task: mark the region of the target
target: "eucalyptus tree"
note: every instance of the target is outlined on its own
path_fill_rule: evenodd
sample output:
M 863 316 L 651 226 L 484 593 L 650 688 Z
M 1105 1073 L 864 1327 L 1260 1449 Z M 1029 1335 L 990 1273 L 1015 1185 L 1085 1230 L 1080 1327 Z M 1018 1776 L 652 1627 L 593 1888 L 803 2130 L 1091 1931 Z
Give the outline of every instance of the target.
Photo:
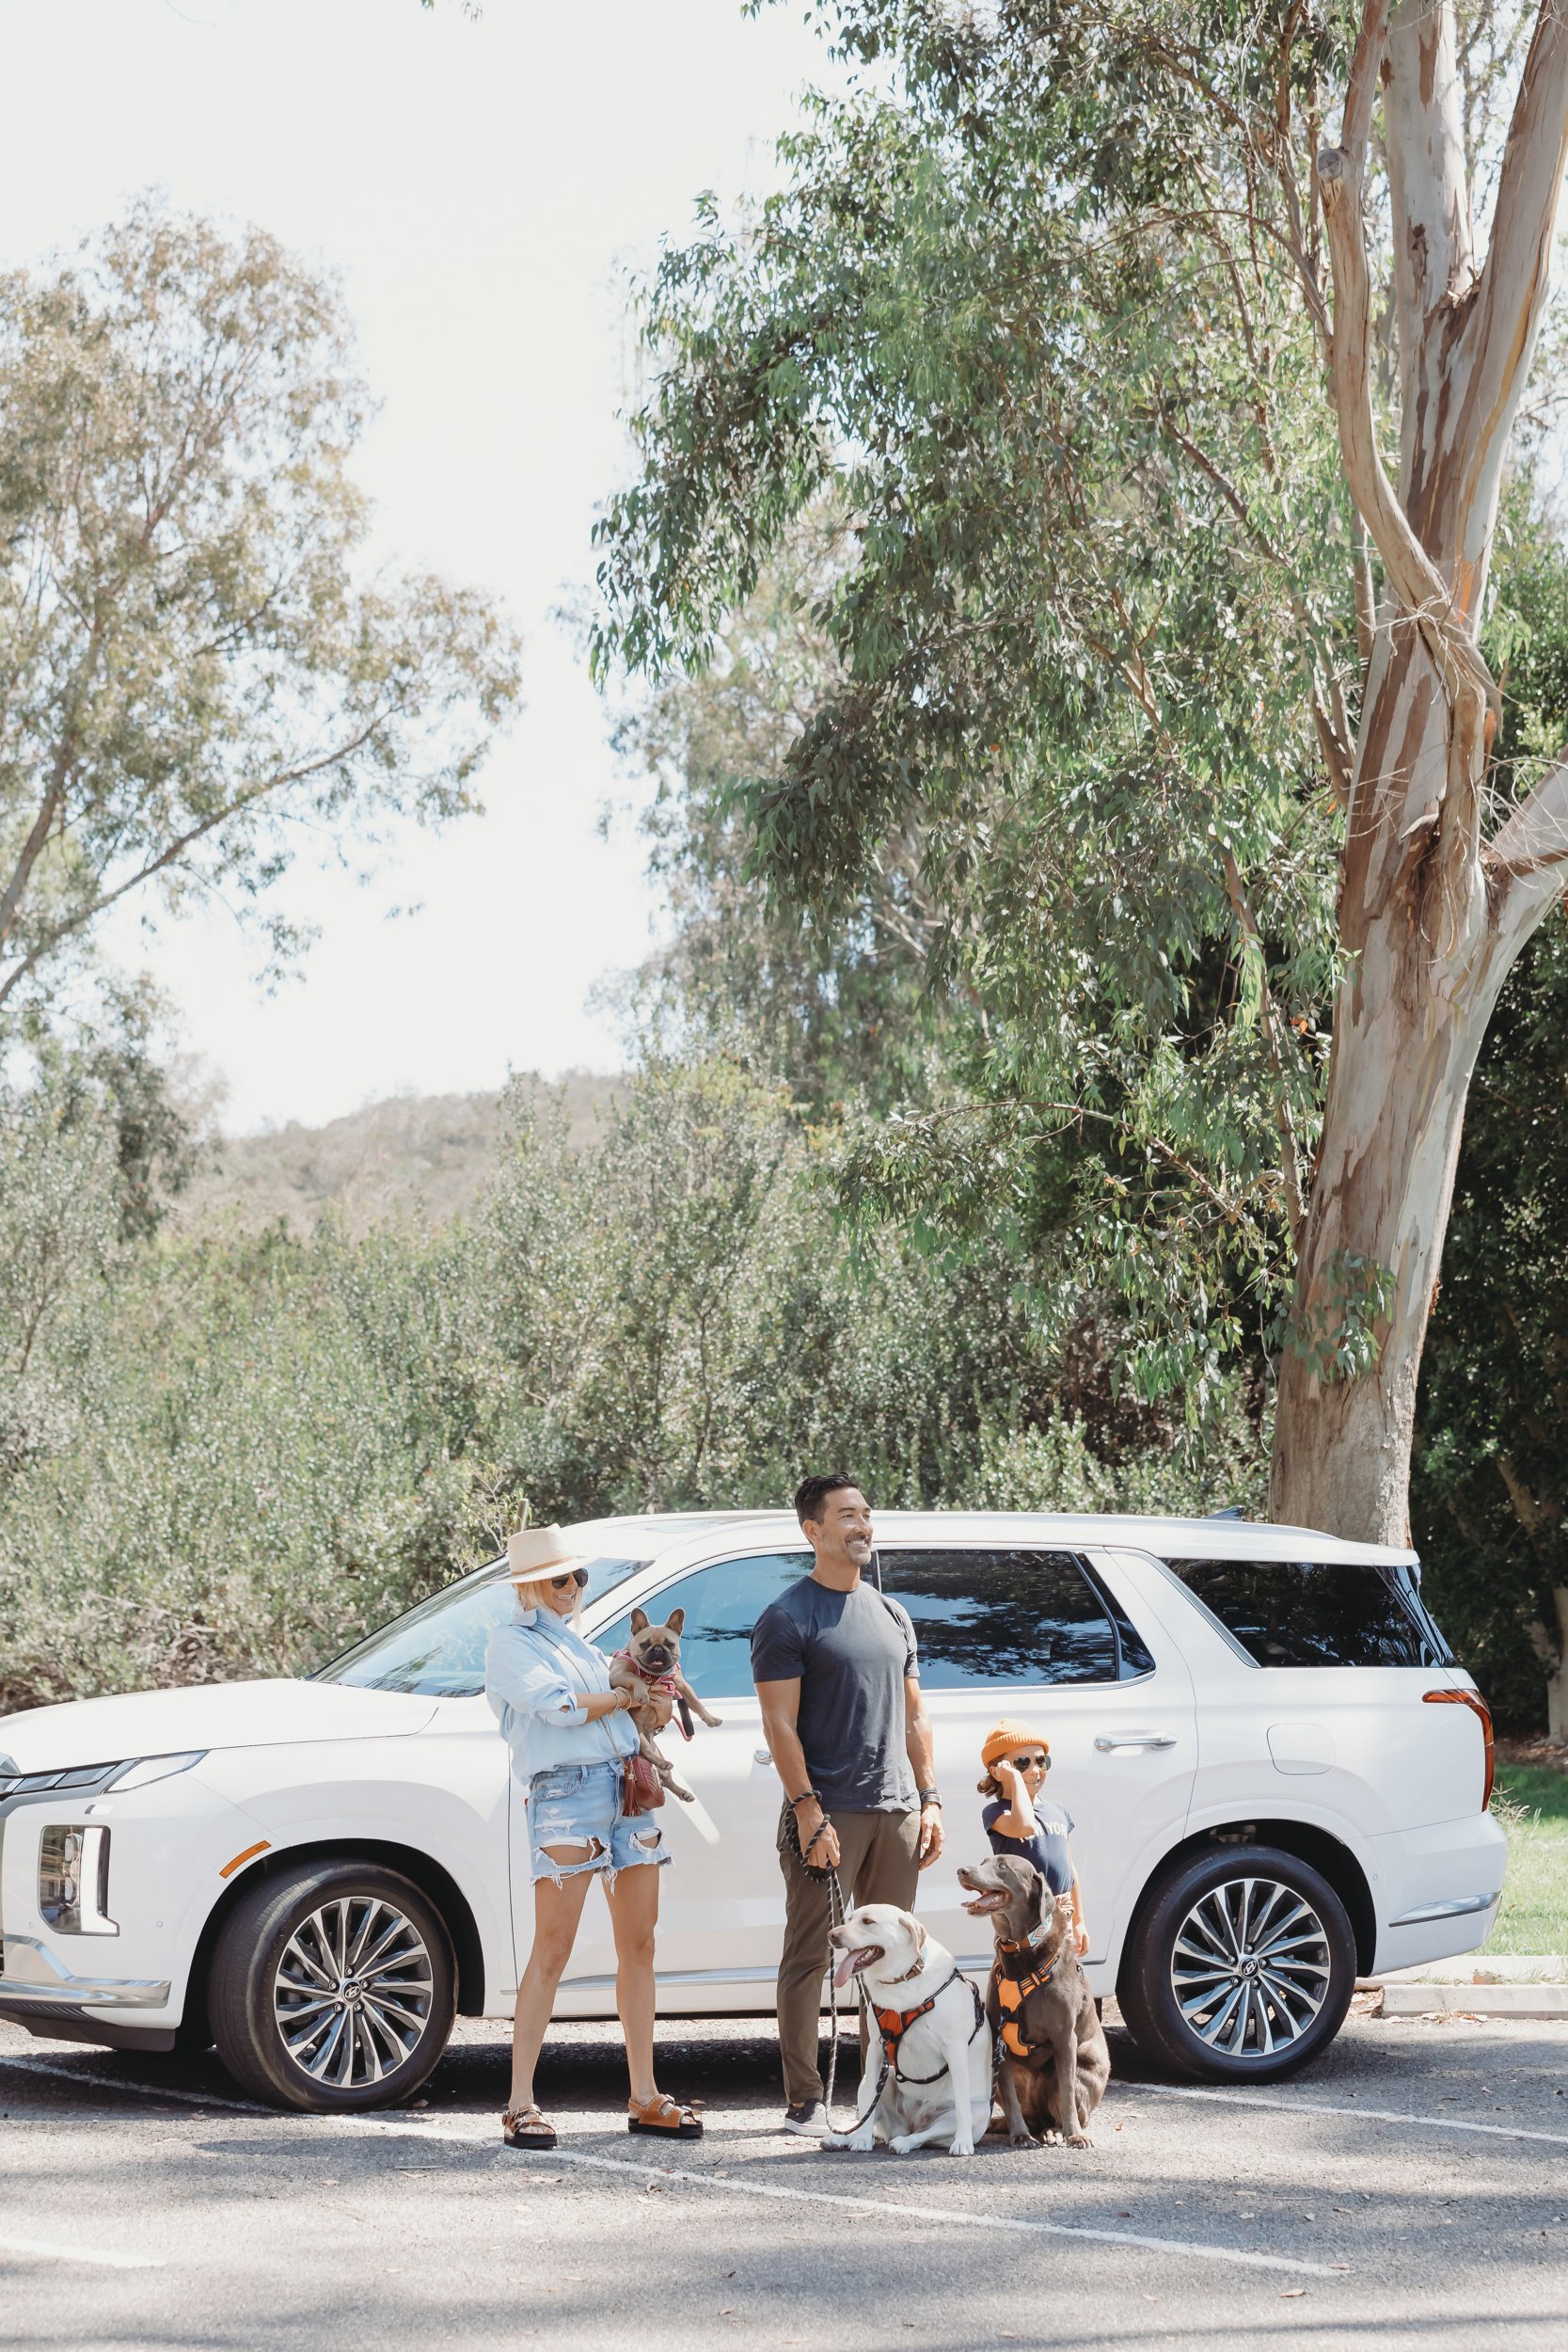
M 1510 618 L 1488 596 L 1499 502 L 1542 322 L 1568 133 L 1568 36 L 1556 8 L 1193 4 L 1188 0 L 836 0 L 819 12 L 849 72 L 784 147 L 784 186 L 736 225 L 708 207 L 696 242 L 666 252 L 643 296 L 651 389 L 634 421 L 643 462 L 601 523 L 599 666 L 698 667 L 801 515 L 832 514 L 833 571 L 816 615 L 836 656 L 832 678 L 777 761 L 734 779 L 760 881 L 799 906 L 832 906 L 899 828 L 919 830 L 922 890 L 943 913 L 931 967 L 963 974 L 986 1013 L 964 1090 L 867 1138 L 851 1178 L 884 1205 L 958 1225 L 996 1207 L 1022 1216 L 1070 1140 L 1085 1267 L 1117 1284 L 1140 1329 L 1130 1370 L 1146 1395 L 1180 1388 L 1200 1411 L 1237 1349 L 1260 1343 L 1277 1358 L 1274 1511 L 1362 1536 L 1404 1535 L 1413 1414 L 1469 1076 L 1499 986 L 1568 871 L 1568 769 L 1553 756 L 1494 757 L 1499 689 L 1482 644 L 1507 644 Z M 1486 246 L 1470 227 L 1475 175 L 1492 190 Z
M 428 576 L 401 577 L 367 562 L 369 508 L 347 469 L 368 410 L 339 293 L 259 230 L 233 235 L 145 199 L 70 260 L 0 277 L 0 1008 L 49 990 L 109 908 L 157 886 L 166 897 L 219 889 L 243 909 L 280 875 L 302 834 L 363 846 L 394 812 L 437 822 L 472 806 L 476 769 L 516 696 L 516 645 L 488 599 Z M 289 945 L 287 922 L 272 919 L 274 946 Z

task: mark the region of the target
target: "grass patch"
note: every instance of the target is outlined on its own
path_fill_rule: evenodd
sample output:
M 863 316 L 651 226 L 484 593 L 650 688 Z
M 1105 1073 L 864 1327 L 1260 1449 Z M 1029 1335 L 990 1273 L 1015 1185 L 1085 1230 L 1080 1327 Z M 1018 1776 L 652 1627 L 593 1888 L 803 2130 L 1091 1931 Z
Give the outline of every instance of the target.
M 1493 1806 L 1509 1837 L 1508 1867 L 1498 1921 L 1484 1949 L 1488 1953 L 1568 1953 L 1568 1775 L 1548 1767 L 1498 1766 Z

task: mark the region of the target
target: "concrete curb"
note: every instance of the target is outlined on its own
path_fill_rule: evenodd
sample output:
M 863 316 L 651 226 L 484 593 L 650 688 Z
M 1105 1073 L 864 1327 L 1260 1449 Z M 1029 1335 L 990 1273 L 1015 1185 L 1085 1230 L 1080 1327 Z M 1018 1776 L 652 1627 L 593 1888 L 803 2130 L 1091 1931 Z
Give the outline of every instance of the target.
M 1389 2018 L 1459 2014 L 1487 2018 L 1568 2019 L 1568 1983 L 1530 1983 L 1476 1984 L 1389 1982 L 1372 1990 L 1376 2003 L 1365 2012 Z

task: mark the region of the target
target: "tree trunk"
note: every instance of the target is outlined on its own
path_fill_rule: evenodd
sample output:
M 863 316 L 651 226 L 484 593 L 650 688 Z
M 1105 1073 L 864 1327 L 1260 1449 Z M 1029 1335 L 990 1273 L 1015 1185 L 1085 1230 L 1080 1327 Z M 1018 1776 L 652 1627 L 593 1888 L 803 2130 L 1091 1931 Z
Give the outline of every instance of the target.
M 1555 1742 L 1568 1744 L 1568 1586 L 1553 1590 L 1557 1625 L 1555 1670 L 1547 1681 L 1548 1739 Z
M 1323 1131 L 1299 1249 L 1292 1327 L 1279 1362 L 1271 1515 L 1360 1539 L 1407 1542 L 1409 1468 L 1420 1357 L 1437 1279 L 1470 1075 L 1498 993 L 1517 953 L 1561 888 L 1568 848 L 1568 768 L 1560 764 L 1487 843 L 1481 815 L 1497 695 L 1476 643 L 1508 444 L 1538 329 L 1568 138 L 1568 34 L 1544 0 L 1518 90 L 1483 271 L 1475 270 L 1450 5 L 1368 0 L 1338 148 L 1323 151 L 1317 167 L 1335 278 L 1331 381 L 1349 489 L 1385 564 L 1385 596 L 1364 689 L 1338 911 L 1345 972 L 1337 998 Z M 1378 94 L 1387 153 L 1402 402 L 1398 487 L 1385 471 L 1370 383 L 1371 288 L 1362 217 L 1362 176 Z

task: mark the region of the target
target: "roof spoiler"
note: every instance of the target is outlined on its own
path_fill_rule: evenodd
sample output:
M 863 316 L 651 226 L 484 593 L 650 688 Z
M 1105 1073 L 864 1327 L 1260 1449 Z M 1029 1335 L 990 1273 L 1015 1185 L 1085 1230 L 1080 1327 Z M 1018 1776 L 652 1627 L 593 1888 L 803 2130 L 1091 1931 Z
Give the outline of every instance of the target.
M 1209 1512 L 1203 1516 L 1209 1520 L 1221 1520 L 1243 1521 L 1245 1517 L 1243 1507 L 1240 1505 L 1229 1505 Z

